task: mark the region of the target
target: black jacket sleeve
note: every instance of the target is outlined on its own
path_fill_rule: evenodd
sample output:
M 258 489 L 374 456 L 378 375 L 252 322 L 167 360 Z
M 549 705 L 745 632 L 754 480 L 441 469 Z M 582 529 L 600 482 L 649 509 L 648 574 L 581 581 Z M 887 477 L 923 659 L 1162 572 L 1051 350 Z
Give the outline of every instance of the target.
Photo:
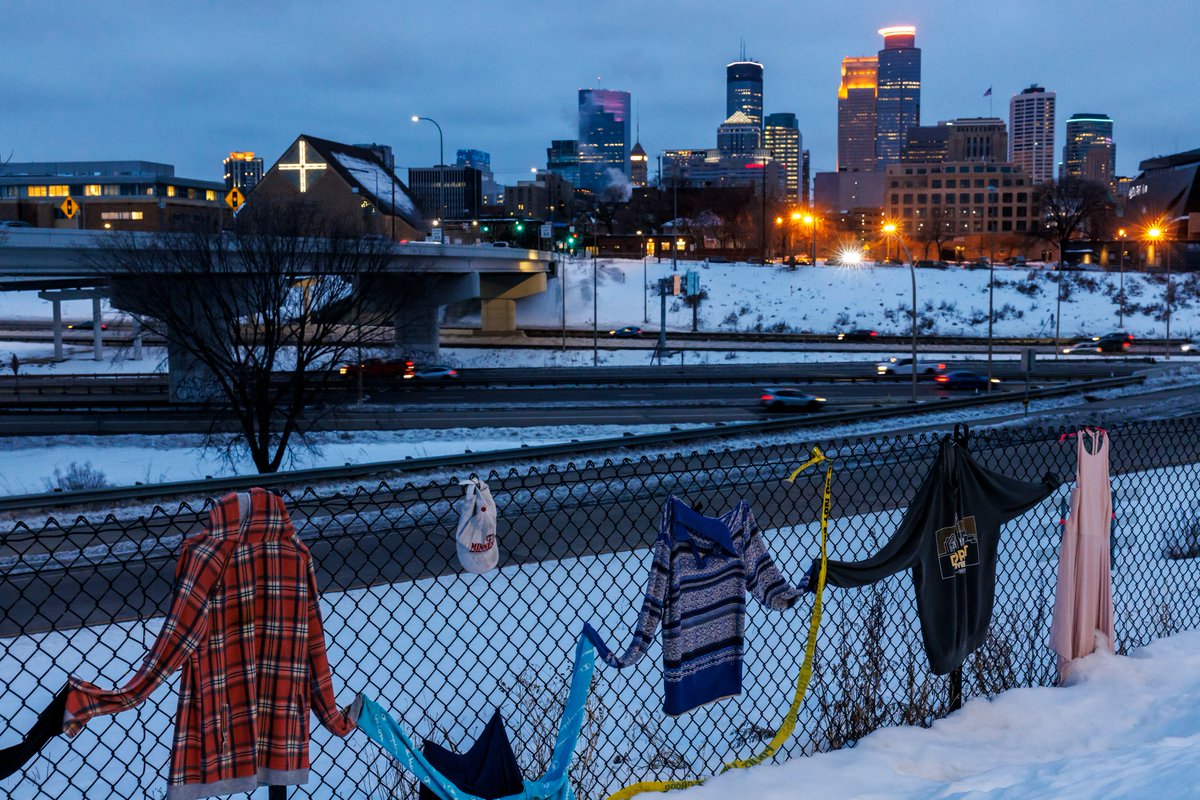
M 854 562 L 829 560 L 826 566 L 826 584 L 844 588 L 855 588 L 865 586 L 912 567 L 918 560 L 927 517 L 930 512 L 930 495 L 941 471 L 935 466 L 910 503 L 894 535 L 878 552 L 866 559 Z
M 969 471 L 978 491 L 991 500 L 1003 524 L 1011 521 L 1024 514 L 1054 492 L 1061 484 L 1059 477 L 1052 473 L 1047 473 L 1039 482 L 1027 482 L 985 469 L 972 459 L 968 458 L 963 460 L 963 466 Z
M 19 770 L 40 751 L 48 741 L 63 732 L 65 709 L 68 687 L 64 686 L 53 699 L 48 708 L 41 713 L 32 729 L 19 744 L 0 750 L 0 780 L 4 780 Z

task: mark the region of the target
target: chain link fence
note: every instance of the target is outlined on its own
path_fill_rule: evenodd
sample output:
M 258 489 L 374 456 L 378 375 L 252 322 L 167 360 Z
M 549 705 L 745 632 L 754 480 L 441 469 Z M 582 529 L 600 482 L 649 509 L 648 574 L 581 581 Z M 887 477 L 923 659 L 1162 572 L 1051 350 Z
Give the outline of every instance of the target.
M 341 494 L 285 493 L 298 534 L 307 542 L 318 569 L 328 651 L 340 703 L 362 691 L 388 708 L 415 734 L 463 750 L 497 706 L 502 709 L 524 775 L 540 775 L 549 759 L 575 641 L 586 620 L 622 648 L 637 618 L 661 505 L 674 493 L 711 516 L 747 499 L 779 567 L 797 583 L 818 551 L 822 470 L 808 470 L 792 485 L 783 480 L 807 456 L 809 444 L 792 445 L 587 463 L 486 475 L 498 505 L 502 569 L 482 576 L 458 572 L 453 539 L 462 487 L 456 482 L 373 486 Z M 136 518 L 98 514 L 12 526 L 0 541 L 0 747 L 15 743 L 71 673 L 103 685 L 123 685 L 151 645 L 171 595 L 175 560 L 182 537 L 206 524 L 208 501 L 161 508 Z M 598 798 L 634 780 L 688 778 L 712 774 L 727 760 L 757 753 L 778 727 L 794 691 L 812 606 L 811 596 L 782 613 L 749 603 L 743 694 L 675 719 L 662 715 L 661 647 L 630 669 L 598 668 L 572 776 L 580 800 Z M 1110 430 L 1115 518 L 1112 538 L 1117 644 L 1123 653 L 1174 631 L 1200 626 L 1200 503 L 1200 426 L 1191 419 L 1126 425 Z M 777 760 L 848 745 L 881 725 L 927 725 L 949 709 L 949 681 L 927 671 L 909 576 L 904 573 L 860 591 L 827 588 L 815 673 L 794 735 Z M 1069 485 L 1003 530 L 992 635 L 962 667 L 965 698 L 1055 682 L 1055 657 L 1047 646 L 1058 550 Z M 174 679 L 134 712 L 93 720 L 76 739 L 57 738 L 25 770 L 0 784 L 0 792 L 23 799 L 162 797 L 177 699 Z M 820 442 L 835 464 L 830 557 L 853 560 L 873 553 L 890 536 L 937 450 L 938 436 Z M 415 785 L 361 733 L 339 740 L 314 724 L 311 782 L 288 790 L 290 797 L 416 798 Z M 972 435 L 969 447 L 984 466 L 1029 481 L 1054 471 L 1069 482 L 1074 476 L 1074 444 L 1055 429 Z

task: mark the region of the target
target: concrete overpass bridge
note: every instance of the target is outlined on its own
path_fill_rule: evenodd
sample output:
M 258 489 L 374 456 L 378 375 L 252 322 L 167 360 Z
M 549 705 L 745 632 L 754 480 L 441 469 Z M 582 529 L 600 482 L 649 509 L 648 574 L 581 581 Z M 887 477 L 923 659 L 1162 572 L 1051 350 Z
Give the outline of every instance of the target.
M 509 332 L 517 330 L 516 300 L 546 291 L 548 277 L 552 269 L 551 253 L 489 246 L 447 245 L 430 242 L 390 243 L 385 270 L 401 283 L 407 275 L 420 274 L 424 290 L 430 294 L 428 305 L 397 323 L 397 336 L 406 348 L 436 359 L 439 347 L 439 323 L 443 306 L 477 297 L 481 302 L 482 329 L 489 332 Z M 123 305 L 121 287 L 94 257 L 102 243 L 113 234 L 103 231 L 21 228 L 5 228 L 0 246 L 0 290 L 37 290 L 41 298 L 53 304 L 53 328 L 56 358 L 62 358 L 62 332 L 61 301 L 91 299 L 93 304 L 93 334 L 97 360 L 101 342 L 100 299 L 107 296 L 114 307 L 137 313 L 138 309 Z M 167 346 L 174 387 L 178 371 L 191 371 Z M 133 233 L 133 242 L 142 241 L 150 247 L 157 234 Z

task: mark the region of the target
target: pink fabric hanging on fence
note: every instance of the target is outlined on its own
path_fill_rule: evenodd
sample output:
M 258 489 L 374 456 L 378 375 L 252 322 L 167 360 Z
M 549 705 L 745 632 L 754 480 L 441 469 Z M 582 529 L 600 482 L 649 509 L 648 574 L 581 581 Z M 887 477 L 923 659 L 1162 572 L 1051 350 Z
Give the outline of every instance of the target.
M 1111 581 L 1111 558 L 1110 535 L 1113 514 L 1109 472 L 1109 443 L 1107 432 L 1100 430 L 1081 430 L 1077 437 L 1077 475 L 1062 536 L 1050 642 L 1052 649 L 1058 654 L 1060 676 L 1065 678 L 1070 661 L 1091 654 L 1100 646 L 1113 653 L 1114 641 L 1114 618 Z

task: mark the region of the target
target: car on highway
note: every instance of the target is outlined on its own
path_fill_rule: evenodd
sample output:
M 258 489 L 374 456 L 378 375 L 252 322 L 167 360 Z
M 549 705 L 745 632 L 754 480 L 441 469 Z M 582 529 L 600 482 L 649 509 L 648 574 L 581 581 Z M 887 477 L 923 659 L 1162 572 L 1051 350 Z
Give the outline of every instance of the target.
M 608 336 L 616 338 L 636 338 L 642 336 L 642 328 L 635 326 L 626 326 L 609 331 Z
M 1182 343 L 1180 346 L 1180 350 L 1183 354 L 1195 356 L 1200 355 L 1200 340 L 1191 340 Z
M 912 358 L 906 358 L 892 357 L 885 361 L 877 363 L 875 367 L 877 375 L 911 376 L 914 371 Z M 947 369 L 947 362 L 925 361 L 917 359 L 915 371 L 922 376 L 934 376 L 939 372 Z
M 1098 343 L 1098 338 L 1090 338 L 1077 341 L 1061 349 L 1061 354 L 1099 354 L 1102 352 Z
M 1120 353 L 1128 350 L 1134 341 L 1134 337 L 1130 334 L 1126 332 L 1110 332 L 1097 337 L 1093 337 L 1101 352 L 1110 353 Z
M 837 341 L 858 342 L 868 342 L 876 340 L 879 335 L 876 330 L 866 329 L 853 329 L 837 333 Z
M 349 380 L 357 380 L 360 374 L 364 382 L 380 382 L 393 380 L 398 381 L 404 379 L 406 375 L 414 370 L 414 362 L 408 358 L 388 359 L 372 357 L 365 359 L 361 362 L 342 365 L 337 370 L 339 377 Z
M 936 375 L 934 379 L 941 388 L 953 390 L 961 389 L 968 390 L 979 390 L 986 389 L 989 383 L 989 378 L 969 370 L 947 370 Z M 999 378 L 992 378 L 990 382 L 994 385 L 1001 383 Z
M 94 320 L 88 320 L 83 322 L 69 324 L 66 326 L 68 330 L 93 330 L 94 324 Z M 102 321 L 100 324 L 100 330 L 104 331 L 108 329 L 108 324 Z
M 452 367 L 444 365 L 424 365 L 422 366 L 413 366 L 407 369 L 403 375 L 403 380 L 426 381 L 455 380 L 458 376 L 458 370 Z
M 768 387 L 763 389 L 760 398 L 760 405 L 769 411 L 816 411 L 821 410 L 826 402 L 825 398 L 810 394 L 800 389 L 781 387 Z

